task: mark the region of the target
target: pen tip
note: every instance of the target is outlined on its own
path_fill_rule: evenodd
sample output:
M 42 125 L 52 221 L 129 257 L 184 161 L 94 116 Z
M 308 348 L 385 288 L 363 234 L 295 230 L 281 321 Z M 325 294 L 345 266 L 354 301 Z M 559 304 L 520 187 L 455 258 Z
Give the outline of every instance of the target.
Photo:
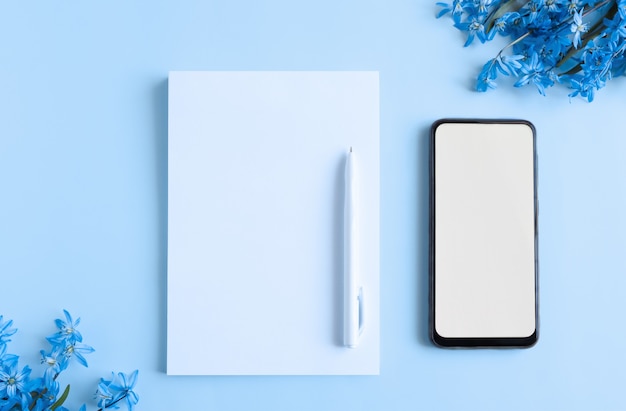
M 350 147 L 350 153 L 352 153 L 352 147 Z

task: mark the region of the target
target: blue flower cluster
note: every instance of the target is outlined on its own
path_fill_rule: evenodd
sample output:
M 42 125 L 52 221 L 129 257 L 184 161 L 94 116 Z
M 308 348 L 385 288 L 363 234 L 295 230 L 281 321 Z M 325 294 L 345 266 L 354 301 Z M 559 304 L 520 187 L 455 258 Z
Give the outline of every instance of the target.
M 7 353 L 7 343 L 11 341 L 9 337 L 16 333 L 18 329 L 12 328 L 13 320 L 5 321 L 0 314 L 0 411 L 68 411 L 63 405 L 69 394 L 70 388 L 68 384 L 62 393 L 57 378 L 68 366 L 73 358 L 80 364 L 87 367 L 87 362 L 83 354 L 93 353 L 94 349 L 82 342 L 83 337 L 77 329 L 81 319 L 74 320 L 68 311 L 64 310 L 65 320 L 55 319 L 58 331 L 52 335 L 46 337 L 51 346 L 49 351 L 41 350 L 41 363 L 45 365 L 42 377 L 31 378 L 32 369 L 28 366 L 20 368 L 18 364 L 20 358 L 16 355 Z M 133 390 L 139 372 L 135 371 L 128 376 L 123 373 L 119 373 L 111 380 L 101 380 L 96 393 L 99 410 L 119 408 L 119 404 L 125 403 L 130 411 L 138 401 L 138 397 Z M 79 411 L 86 411 L 86 405 L 82 405 Z
M 476 88 L 480 92 L 495 88 L 498 75 L 516 77 L 515 88 L 533 84 L 543 96 L 547 87 L 562 83 L 572 89 L 570 97 L 580 96 L 592 102 L 596 91 L 604 87 L 608 80 L 623 75 L 626 70 L 626 0 L 452 0 L 452 3 L 436 3 L 442 8 L 437 17 L 450 14 L 457 29 L 467 32 L 466 47 L 476 39 L 483 43 L 499 35 L 512 40 L 484 65 L 478 76 Z

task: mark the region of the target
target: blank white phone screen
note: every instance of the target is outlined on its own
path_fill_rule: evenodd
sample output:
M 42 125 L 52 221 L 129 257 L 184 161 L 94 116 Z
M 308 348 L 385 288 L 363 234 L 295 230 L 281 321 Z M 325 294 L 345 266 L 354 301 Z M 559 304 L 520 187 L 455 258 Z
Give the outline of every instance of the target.
M 434 278 L 434 330 L 443 338 L 527 338 L 536 331 L 535 178 L 534 131 L 528 123 L 455 123 L 441 123 L 434 132 L 434 235 L 435 239 Z

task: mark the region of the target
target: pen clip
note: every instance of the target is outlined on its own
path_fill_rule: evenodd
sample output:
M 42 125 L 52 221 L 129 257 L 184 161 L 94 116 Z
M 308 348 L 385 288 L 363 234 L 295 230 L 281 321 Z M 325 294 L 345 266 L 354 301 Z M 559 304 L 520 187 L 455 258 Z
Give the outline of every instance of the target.
M 358 311 L 359 317 L 359 325 L 358 334 L 361 335 L 363 330 L 364 320 L 364 304 L 363 293 L 363 289 L 362 285 L 359 289 L 358 296 L 357 298 L 359 303 L 359 307 Z

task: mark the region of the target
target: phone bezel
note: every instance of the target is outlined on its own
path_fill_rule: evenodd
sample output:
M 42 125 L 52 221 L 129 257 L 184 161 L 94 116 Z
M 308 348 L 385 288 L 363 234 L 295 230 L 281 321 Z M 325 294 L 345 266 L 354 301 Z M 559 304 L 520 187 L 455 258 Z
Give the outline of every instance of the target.
M 469 119 L 445 118 L 435 121 L 431 127 L 430 138 L 429 193 L 430 197 L 429 205 L 430 209 L 429 214 L 429 308 L 430 337 L 434 344 L 440 347 L 449 348 L 527 348 L 535 345 L 538 340 L 539 320 L 539 294 L 538 233 L 537 171 L 536 130 L 533 124 L 527 120 L 513 119 Z M 474 124 L 512 124 L 528 126 L 532 130 L 533 148 L 534 235 L 535 317 L 535 330 L 530 336 L 517 338 L 494 338 L 490 337 L 484 338 L 454 338 L 444 337 L 438 334 L 435 325 L 436 308 L 435 301 L 435 203 L 435 142 L 437 129 L 440 125 L 449 123 Z

